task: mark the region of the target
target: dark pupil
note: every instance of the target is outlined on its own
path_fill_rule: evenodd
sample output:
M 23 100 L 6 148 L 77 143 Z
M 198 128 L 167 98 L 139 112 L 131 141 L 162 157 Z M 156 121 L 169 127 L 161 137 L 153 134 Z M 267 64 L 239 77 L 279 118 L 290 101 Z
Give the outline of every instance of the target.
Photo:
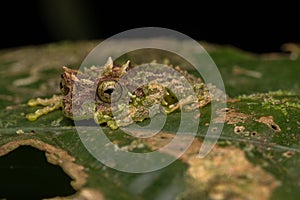
M 103 92 L 106 94 L 112 95 L 111 94 L 113 93 L 114 89 L 112 88 L 108 88 L 110 89 L 107 89 Z

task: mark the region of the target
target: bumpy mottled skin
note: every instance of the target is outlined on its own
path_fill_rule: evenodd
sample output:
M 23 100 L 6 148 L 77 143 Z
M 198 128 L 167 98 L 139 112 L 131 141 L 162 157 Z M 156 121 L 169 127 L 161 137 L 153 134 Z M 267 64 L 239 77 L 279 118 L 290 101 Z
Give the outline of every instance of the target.
M 209 93 L 208 87 L 202 82 L 200 78 L 196 78 L 178 67 L 173 67 L 181 76 L 179 79 L 186 79 L 193 89 L 195 93 L 191 94 L 185 91 L 175 74 L 166 74 L 158 68 L 153 72 L 137 72 L 133 81 L 120 80 L 128 71 L 134 68 L 129 61 L 122 65 L 116 65 L 110 57 L 104 67 L 99 67 L 92 66 L 81 71 L 75 70 L 65 67 L 63 67 L 64 72 L 61 76 L 61 84 L 60 84 L 62 95 L 59 96 L 55 95 L 50 99 L 31 99 L 27 104 L 31 106 L 42 105 L 45 107 L 27 115 L 27 119 L 33 121 L 42 115 L 57 109 L 62 108 L 64 115 L 75 120 L 88 119 L 93 118 L 97 124 L 105 124 L 112 129 L 116 129 L 120 126 L 126 126 L 137 121 L 142 121 L 147 118 L 151 117 L 160 112 L 168 114 L 182 108 L 186 110 L 196 109 L 202 107 L 211 102 L 211 93 Z M 157 80 L 146 85 L 136 87 L 139 77 L 146 77 L 150 80 Z M 172 88 L 164 87 L 164 82 L 169 82 Z M 118 99 L 122 99 L 130 103 L 118 103 Z M 182 94 L 179 101 L 174 94 Z M 116 95 L 112 99 L 113 91 Z M 130 87 L 136 88 L 133 92 Z

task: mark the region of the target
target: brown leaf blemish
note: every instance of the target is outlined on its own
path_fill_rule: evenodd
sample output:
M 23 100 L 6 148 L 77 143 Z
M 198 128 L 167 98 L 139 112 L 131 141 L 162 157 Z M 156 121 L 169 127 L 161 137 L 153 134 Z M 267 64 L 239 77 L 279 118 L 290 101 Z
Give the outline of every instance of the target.
M 267 126 L 276 132 L 281 132 L 281 128 L 274 122 L 273 116 L 263 116 L 261 117 L 257 120 L 255 121 L 266 124 Z
M 294 154 L 295 156 L 295 152 L 291 151 L 287 151 L 282 154 L 282 155 L 287 158 L 289 158 L 293 156 Z
M 234 128 L 234 132 L 237 134 L 243 133 L 245 131 L 245 127 L 243 126 L 235 126 Z
M 194 197 L 204 196 L 202 198 L 213 199 L 269 199 L 272 195 L 273 190 L 280 185 L 280 182 L 271 174 L 263 170 L 260 166 L 252 164 L 246 157 L 243 151 L 235 147 L 223 147 L 216 145 L 210 153 L 205 158 L 201 159 L 198 156 L 202 142 L 195 138 L 191 145 L 179 159 L 189 166 L 187 171 L 189 188 L 181 195 L 182 199 L 199 199 Z M 170 139 L 174 138 L 174 134 L 164 133 L 160 133 L 165 137 L 157 136 L 142 139 L 142 141 L 154 150 L 158 150 L 162 153 L 175 156 L 179 153 L 174 149 L 171 151 L 161 151 L 159 148 L 169 142 Z M 190 136 L 182 136 L 182 139 L 186 139 L 183 137 L 192 137 Z
M 202 195 L 207 197 L 209 199 L 269 199 L 272 195 L 272 191 L 280 185 L 280 182 L 272 175 L 265 171 L 257 165 L 255 165 L 248 161 L 243 151 L 235 147 L 221 147 L 216 145 L 212 151 L 208 154 L 206 158 L 200 159 L 198 156 L 199 148 L 202 144 L 200 140 L 195 140 L 190 147 L 181 158 L 183 162 L 186 162 L 189 166 L 187 173 L 191 178 L 191 191 L 186 193 L 186 198 Z M 204 192 L 198 194 L 200 187 Z
M 223 123 L 224 121 L 224 114 L 225 116 L 225 122 L 228 124 L 234 124 L 241 123 L 245 123 L 245 121 L 249 116 L 248 114 L 237 112 L 233 109 L 227 108 L 226 109 L 222 109 L 217 111 L 217 113 L 218 117 L 213 120 L 214 123 Z

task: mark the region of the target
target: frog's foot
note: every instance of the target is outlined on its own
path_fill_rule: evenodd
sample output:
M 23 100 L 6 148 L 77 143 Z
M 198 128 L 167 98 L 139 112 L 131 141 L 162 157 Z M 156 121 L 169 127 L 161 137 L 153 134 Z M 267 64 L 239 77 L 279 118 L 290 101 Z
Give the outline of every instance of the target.
M 34 121 L 41 116 L 53 111 L 56 110 L 60 109 L 62 106 L 62 96 L 54 95 L 53 94 L 52 98 L 46 99 L 36 98 L 38 99 L 30 99 L 27 104 L 30 106 L 36 106 L 41 105 L 46 107 L 39 109 L 34 112 L 36 113 L 30 113 L 26 115 L 26 118 L 30 121 Z

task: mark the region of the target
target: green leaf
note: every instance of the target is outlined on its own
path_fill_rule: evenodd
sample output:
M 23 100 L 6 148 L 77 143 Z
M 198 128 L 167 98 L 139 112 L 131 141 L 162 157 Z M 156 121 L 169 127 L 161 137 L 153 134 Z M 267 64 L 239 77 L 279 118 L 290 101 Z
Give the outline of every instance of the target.
M 88 199 L 87 195 L 103 196 L 107 199 L 231 199 L 295 199 L 299 194 L 300 173 L 298 169 L 300 162 L 300 102 L 299 98 L 300 87 L 299 83 L 300 61 L 295 55 L 283 54 L 255 55 L 227 46 L 204 45 L 220 70 L 229 98 L 227 105 L 228 109 L 219 112 L 227 113 L 225 126 L 214 150 L 204 159 L 196 158 L 210 122 L 210 105 L 202 108 L 197 138 L 186 153 L 169 166 L 154 172 L 139 174 L 134 174 L 122 172 L 107 167 L 97 160 L 86 150 L 79 137 L 73 121 L 63 116 L 61 110 L 57 110 L 32 122 L 26 120 L 25 115 L 36 110 L 26 104 L 30 98 L 41 97 L 50 97 L 54 93 L 59 94 L 59 83 L 63 65 L 78 68 L 88 52 L 99 43 L 95 42 L 66 42 L 41 46 L 23 47 L 18 49 L 4 50 L 0 51 L 0 73 L 3 77 L 0 81 L 1 90 L 0 99 L 0 157 L 12 153 L 13 145 L 29 145 L 46 152 L 51 156 L 55 155 L 36 144 L 40 141 L 50 145 L 57 151 L 61 150 L 76 160 L 70 162 L 83 167 L 83 171 L 87 176 L 83 185 L 76 187 L 77 193 L 70 197 L 82 196 Z M 111 141 L 120 148 L 125 147 L 137 152 L 146 152 L 154 150 L 167 143 L 175 136 L 177 129 L 176 124 L 180 123 L 180 112 L 175 112 L 168 116 L 166 125 L 160 134 L 151 139 L 137 139 L 129 136 L 119 130 L 113 130 L 103 127 L 104 132 Z M 165 55 L 152 52 L 147 55 L 148 62 L 155 58 L 159 61 L 164 61 Z M 140 58 L 132 62 L 137 63 L 142 62 L 146 55 L 142 52 L 132 52 Z M 182 60 L 171 57 L 167 58 L 179 66 Z M 132 55 L 127 55 L 119 59 L 121 63 Z M 73 179 L 74 172 L 65 172 Z M 139 125 L 146 125 L 150 120 L 145 120 Z M 213 119 L 212 123 L 218 123 L 218 119 Z M 62 164 L 57 164 L 66 171 Z M 5 197 L 0 191 L 0 198 Z M 165 155 L 171 152 L 160 152 Z M 196 72 L 188 69 L 191 74 Z M 30 195 L 24 192 L 23 196 Z

